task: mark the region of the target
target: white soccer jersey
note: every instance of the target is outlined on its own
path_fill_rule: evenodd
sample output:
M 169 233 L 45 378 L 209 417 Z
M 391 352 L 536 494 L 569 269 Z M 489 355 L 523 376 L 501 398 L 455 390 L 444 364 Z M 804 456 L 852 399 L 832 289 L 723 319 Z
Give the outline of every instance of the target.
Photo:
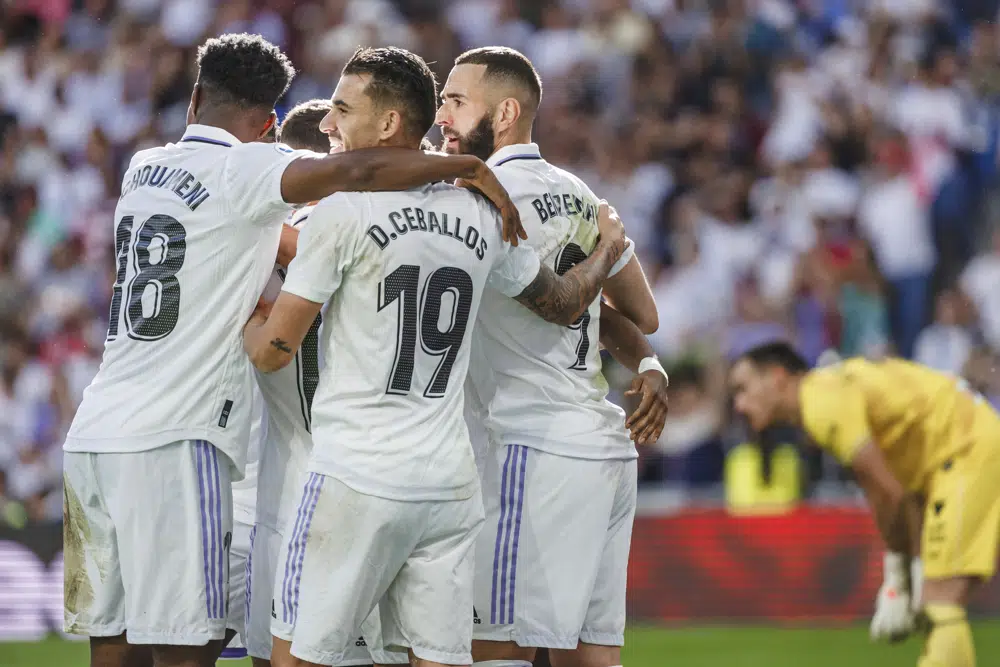
M 519 303 L 492 290 L 485 291 L 474 338 L 469 378 L 484 411 L 483 416 L 495 443 L 523 445 L 563 456 L 596 459 L 618 459 L 638 456 L 624 429 L 624 412 L 606 399 L 609 387 L 603 375 L 599 350 L 600 296 L 574 325 L 565 327 L 545 322 Z M 536 144 L 522 144 L 501 148 L 487 162 L 512 197 L 528 235 L 528 243 L 543 261 L 561 275 L 593 252 L 599 233 L 597 224 L 600 199 L 577 177 L 542 160 Z M 613 276 L 629 262 L 634 252 L 631 245 L 610 272 Z
M 265 403 L 266 438 L 262 447 L 257 497 L 258 501 L 257 522 L 281 533 L 289 522 L 294 520 L 295 510 L 301 496 L 301 475 L 305 470 L 312 444 L 310 429 L 311 404 L 318 383 L 321 358 L 319 347 L 319 334 L 322 317 L 318 315 L 292 362 L 286 367 L 271 373 L 257 373 L 257 381 Z M 276 264 L 264 294 L 265 301 L 273 302 L 280 292 L 286 275 L 286 269 Z M 291 218 L 289 224 L 298 228 L 309 218 L 313 205 L 299 210 Z
M 360 493 L 398 500 L 453 500 L 471 497 L 478 489 L 477 471 L 463 415 L 463 387 L 469 363 L 469 344 L 480 301 L 487 283 L 503 294 L 516 296 L 538 275 L 538 256 L 527 246 L 512 248 L 501 241 L 499 216 L 488 203 L 465 190 L 444 184 L 435 184 L 403 192 L 338 194 L 322 201 L 311 214 L 283 290 L 317 303 L 329 302 L 320 344 L 326 355 L 312 409 L 313 450 L 308 470 L 337 478 Z
M 242 346 L 242 330 L 267 280 L 278 248 L 281 224 L 292 208 L 282 200 L 280 184 L 285 167 L 300 155 L 314 155 L 308 151 L 295 151 L 281 144 L 243 143 L 219 128 L 190 124 L 180 142 L 136 153 L 126 173 L 114 221 L 115 253 L 118 271 L 112 298 L 109 330 L 100 371 L 84 394 L 64 447 L 73 452 L 137 452 L 188 439 L 210 441 L 232 459 L 241 478 L 249 439 L 251 366 Z

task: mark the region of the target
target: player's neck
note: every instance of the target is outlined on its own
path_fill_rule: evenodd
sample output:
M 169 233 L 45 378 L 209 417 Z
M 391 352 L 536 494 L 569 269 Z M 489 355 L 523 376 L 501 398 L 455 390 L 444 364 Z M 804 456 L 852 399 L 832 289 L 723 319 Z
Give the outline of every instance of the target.
M 788 392 L 784 402 L 787 407 L 787 414 L 785 416 L 787 421 L 796 426 L 800 426 L 802 422 L 801 405 L 799 397 L 800 393 L 801 375 L 792 381 L 786 391 Z
M 508 146 L 519 145 L 532 143 L 531 131 L 511 131 L 496 137 L 494 153 Z
M 237 138 L 240 142 L 249 143 L 257 140 L 260 136 L 260 124 L 251 122 L 248 118 L 233 118 L 232 116 L 208 111 L 195 116 L 194 123 L 217 128 L 225 131 Z

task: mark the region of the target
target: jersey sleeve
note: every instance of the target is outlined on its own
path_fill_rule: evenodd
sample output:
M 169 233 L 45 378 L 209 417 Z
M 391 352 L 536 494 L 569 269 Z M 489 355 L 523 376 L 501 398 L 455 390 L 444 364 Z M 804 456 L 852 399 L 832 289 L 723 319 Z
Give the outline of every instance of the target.
M 523 242 L 518 246 L 507 246 L 492 269 L 488 279 L 490 287 L 510 297 L 514 297 L 522 293 L 527 286 L 537 277 L 540 269 L 540 258 L 535 250 Z
M 858 386 L 845 377 L 832 375 L 820 370 L 821 376 L 807 377 L 802 385 L 800 397 L 803 424 L 807 433 L 815 443 L 834 454 L 842 464 L 849 465 L 861 447 L 871 439 L 864 394 Z
M 282 290 L 316 303 L 326 303 L 342 283 L 345 273 L 354 263 L 363 234 L 360 211 L 346 194 L 340 193 L 322 201 L 311 213 L 309 224 L 303 227 L 298 239 L 296 256 L 290 264 Z
M 272 144 L 255 142 L 237 145 L 228 156 L 225 181 L 231 210 L 239 218 L 263 225 L 274 222 L 275 218 L 287 214 L 293 206 L 285 202 L 281 194 L 281 178 L 288 165 L 300 157 L 317 155 L 310 151 L 293 149 L 283 144 Z
M 628 238 L 628 245 L 620 258 L 612 267 L 608 275 L 610 277 L 615 275 L 625 268 L 625 267 L 633 257 L 635 253 L 634 248 L 634 243 Z

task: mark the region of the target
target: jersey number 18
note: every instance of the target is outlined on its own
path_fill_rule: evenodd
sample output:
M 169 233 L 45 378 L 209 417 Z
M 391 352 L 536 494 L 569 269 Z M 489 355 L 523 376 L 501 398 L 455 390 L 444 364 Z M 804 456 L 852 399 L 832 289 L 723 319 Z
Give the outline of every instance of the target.
M 142 341 L 154 341 L 164 338 L 172 332 L 177 323 L 181 294 L 180 284 L 176 277 L 184 262 L 186 250 L 186 230 L 179 221 L 168 215 L 156 214 L 143 221 L 136 233 L 135 243 L 131 244 L 134 216 L 124 216 L 116 228 L 115 247 L 117 274 L 113 290 L 107 341 L 118 338 L 120 313 L 123 299 L 127 294 L 125 325 L 129 338 Z M 144 315 L 144 297 L 153 299 L 153 306 L 148 317 Z M 126 286 L 125 281 L 129 262 L 134 268 L 134 275 Z M 154 251 L 160 260 L 155 263 L 151 261 Z

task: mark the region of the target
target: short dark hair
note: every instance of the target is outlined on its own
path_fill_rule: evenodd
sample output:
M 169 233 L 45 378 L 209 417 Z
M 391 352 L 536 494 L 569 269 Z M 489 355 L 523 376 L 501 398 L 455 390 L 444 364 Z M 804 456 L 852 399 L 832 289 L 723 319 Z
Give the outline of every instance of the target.
M 314 99 L 299 104 L 288 112 L 280 127 L 279 134 L 279 141 L 297 149 L 306 149 L 322 153 L 328 152 L 330 148 L 329 137 L 319 129 L 320 122 L 333 107 L 328 100 Z
M 395 47 L 373 48 L 364 47 L 357 49 L 343 69 L 342 75 L 369 75 L 371 79 L 366 86 L 366 93 L 374 102 L 377 108 L 398 108 L 401 112 L 404 130 L 412 138 L 422 138 L 433 126 L 437 109 L 437 82 L 434 74 L 421 57 L 407 50 Z
M 223 35 L 217 38 L 209 38 L 197 51 L 198 83 L 205 94 L 207 103 L 249 109 L 273 109 L 277 102 L 286 91 L 294 78 L 295 70 L 286 55 L 276 46 L 260 36 L 243 33 Z
M 537 71 L 529 59 L 517 50 L 507 47 L 491 46 L 473 49 L 465 52 L 456 58 L 455 65 L 482 65 L 486 67 L 484 78 L 506 81 L 522 87 L 530 94 L 533 104 L 536 110 L 541 101 L 543 92 L 541 79 Z
M 775 341 L 756 346 L 743 353 L 739 358 L 747 360 L 759 368 L 780 367 L 792 374 L 799 374 L 807 372 L 810 366 L 803 356 L 789 343 L 785 341 Z

